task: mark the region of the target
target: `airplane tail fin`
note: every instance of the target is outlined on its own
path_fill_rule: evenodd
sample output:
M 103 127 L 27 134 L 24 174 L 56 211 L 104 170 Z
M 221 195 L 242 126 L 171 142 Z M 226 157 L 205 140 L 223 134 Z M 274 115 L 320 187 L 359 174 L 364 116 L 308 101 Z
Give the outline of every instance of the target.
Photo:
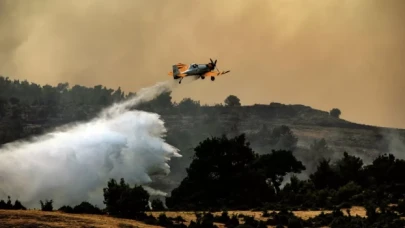
M 180 72 L 177 66 L 175 65 L 172 66 L 173 70 L 173 78 L 176 79 L 180 77 L 178 76 L 180 73 Z

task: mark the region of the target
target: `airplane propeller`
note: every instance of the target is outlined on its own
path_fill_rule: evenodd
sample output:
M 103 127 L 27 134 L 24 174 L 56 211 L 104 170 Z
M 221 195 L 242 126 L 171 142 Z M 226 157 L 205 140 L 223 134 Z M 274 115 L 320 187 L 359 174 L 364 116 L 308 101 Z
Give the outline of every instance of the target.
M 217 60 L 213 61 L 210 57 L 210 63 L 214 66 L 212 68 L 216 69 L 218 72 L 219 74 L 220 72 L 220 71 L 216 66 Z M 228 71 L 222 72 L 224 74 L 230 72 L 229 69 Z
M 217 69 L 216 66 L 217 60 L 213 61 L 210 57 L 210 61 L 213 66 L 213 70 L 214 69 L 216 68 L 219 73 L 218 67 Z

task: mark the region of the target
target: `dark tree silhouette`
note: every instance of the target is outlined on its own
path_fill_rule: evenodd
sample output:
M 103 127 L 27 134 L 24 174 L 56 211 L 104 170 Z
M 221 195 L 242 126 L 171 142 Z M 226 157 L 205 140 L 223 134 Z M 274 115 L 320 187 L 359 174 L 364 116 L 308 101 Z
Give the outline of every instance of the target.
M 45 200 L 45 201 L 44 203 L 41 199 L 40 202 L 42 212 L 43 211 L 53 211 L 53 200 Z
M 332 168 L 330 164 L 330 160 L 322 159 L 319 163 L 317 169 L 314 173 L 310 175 L 310 179 L 314 184 L 317 189 L 323 189 L 328 188 L 337 189 L 340 185 L 341 187 L 341 179 L 338 172 L 334 169 Z
M 339 118 L 341 114 L 341 113 L 340 109 L 334 108 L 331 110 L 330 111 L 330 115 L 336 118 Z
M 337 161 L 337 165 L 338 171 L 343 182 L 342 184 L 346 184 L 350 182 L 351 181 L 353 181 L 357 183 L 364 183 L 365 177 L 364 178 L 363 166 L 363 162 L 360 158 L 350 155 L 346 152 L 343 153 L 343 158 Z
M 283 181 L 284 177 L 288 173 L 300 173 L 306 169 L 302 162 L 298 161 L 294 156 L 291 151 L 280 150 L 278 151 L 273 150 L 270 154 L 259 155 L 261 156 L 255 162 L 253 167 L 258 171 L 265 174 L 266 178 L 270 179 L 275 189 L 277 194 L 280 190 L 280 186 Z
M 237 96 L 233 95 L 230 95 L 225 99 L 224 104 L 225 102 L 225 106 L 233 107 L 237 107 L 241 106 L 240 100 Z
M 154 110 L 161 111 L 166 111 L 171 108 L 173 107 L 171 92 L 164 92 L 158 96 L 153 100 L 149 102 Z
M 153 210 L 156 211 L 164 211 L 165 209 L 163 202 L 159 199 L 154 199 L 153 201 L 152 199 L 151 205 Z
M 103 188 L 104 196 L 104 202 L 106 205 L 106 209 L 111 215 L 120 217 L 131 218 L 138 218 L 143 215 L 144 211 L 149 210 L 148 202 L 149 198 L 149 194 L 140 186 L 130 187 L 122 177 L 119 184 L 113 179 L 109 180 L 107 188 Z
M 183 98 L 185 99 L 181 100 L 177 106 L 178 109 L 180 113 L 193 114 L 199 113 L 198 112 L 200 108 L 200 103 L 199 101 L 195 101 L 190 98 Z
M 88 202 L 85 201 L 77 205 L 73 208 L 73 213 L 84 214 L 103 214 L 101 210 L 97 207 L 93 205 Z
M 245 135 L 243 134 L 236 137 L 228 139 L 226 136 L 209 138 L 200 143 L 194 150 L 195 154 L 194 159 L 187 170 L 187 177 L 181 182 L 180 186 L 173 190 L 171 196 L 166 199 L 166 205 L 170 208 L 176 207 L 185 209 L 235 207 L 243 205 L 249 207 L 259 205 L 271 197 L 271 190 L 265 181 L 265 176 L 253 171 L 250 166 L 254 160 L 258 158 L 258 155 L 254 153 L 245 140 Z
M 296 149 L 298 141 L 298 138 L 297 138 L 289 127 L 285 125 L 280 125 L 282 126 L 275 127 L 272 131 L 271 135 L 270 136 L 270 145 L 276 150 L 287 150 L 292 151 Z
M 285 175 L 291 172 L 298 173 L 305 169 L 302 163 L 293 156 L 291 151 L 273 151 L 271 154 L 261 155 L 256 154 L 245 140 L 245 135 L 242 134 L 233 138 L 228 138 L 224 136 L 220 138 L 215 137 L 209 138 L 200 143 L 195 149 L 195 154 L 194 159 L 187 170 L 187 177 L 181 182 L 180 186 L 172 191 L 172 196 L 166 199 L 166 203 L 169 208 L 176 206 L 180 209 L 213 208 L 238 208 L 243 207 L 250 208 L 259 206 L 274 199 L 275 191 L 279 192 L 279 187 Z M 271 180 L 271 184 L 266 180 Z

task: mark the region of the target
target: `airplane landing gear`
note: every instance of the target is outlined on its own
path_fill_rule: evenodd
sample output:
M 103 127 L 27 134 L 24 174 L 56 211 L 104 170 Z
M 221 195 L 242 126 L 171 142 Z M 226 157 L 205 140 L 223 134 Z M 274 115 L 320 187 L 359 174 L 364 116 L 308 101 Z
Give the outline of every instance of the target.
M 215 77 L 212 76 L 211 79 L 211 81 L 215 81 Z

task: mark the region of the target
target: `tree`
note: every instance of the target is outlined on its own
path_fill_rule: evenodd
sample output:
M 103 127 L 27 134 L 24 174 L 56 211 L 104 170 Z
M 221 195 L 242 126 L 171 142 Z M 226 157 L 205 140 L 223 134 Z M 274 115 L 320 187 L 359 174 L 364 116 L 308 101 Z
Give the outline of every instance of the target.
M 15 202 L 13 206 L 13 209 L 18 210 L 26 210 L 26 207 L 22 205 L 20 201 L 19 200 L 15 200 Z
M 330 110 L 330 114 L 332 117 L 339 118 L 341 114 L 341 113 L 340 109 L 334 108 Z
M 143 189 L 142 186 L 135 186 L 131 188 L 125 181 L 122 177 L 119 184 L 118 184 L 114 178 L 109 180 L 107 188 L 103 188 L 104 196 L 104 201 L 107 210 L 111 215 L 120 217 L 129 218 L 136 218 L 143 215 L 144 211 L 148 210 L 149 205 L 148 204 L 149 199 L 149 195 L 146 190 Z
M 306 169 L 302 162 L 297 160 L 293 155 L 291 151 L 281 150 L 276 151 L 274 149 L 271 154 L 266 154 L 262 155 L 255 161 L 254 166 L 258 171 L 264 173 L 267 179 L 271 180 L 277 194 L 280 190 L 280 186 L 283 181 L 284 177 L 288 173 L 299 173 Z
M 151 203 L 152 209 L 152 210 L 157 211 L 164 211 L 165 209 L 165 208 L 162 201 L 159 199 L 154 199 L 154 201 L 153 199 Z
M 101 210 L 98 207 L 91 204 L 88 202 L 84 201 L 78 205 L 75 206 L 72 211 L 73 213 L 84 214 L 103 214 Z
M 179 187 L 173 190 L 171 196 L 166 199 L 166 205 L 170 208 L 177 205 L 176 209 L 199 210 L 212 208 L 219 209 L 224 207 L 228 209 L 238 209 L 258 207 L 274 200 L 275 192 L 279 191 L 281 183 L 285 175 L 290 172 L 299 173 L 305 169 L 302 163 L 295 158 L 291 151 L 274 151 L 270 154 L 258 156 L 250 147 L 250 143 L 246 142 L 245 135 L 242 134 L 232 138 L 227 138 L 226 136 L 209 138 L 200 143 L 195 149 L 195 155 L 193 160 L 187 170 L 187 176 L 184 178 Z
M 341 186 L 341 180 L 338 173 L 330 164 L 330 160 L 323 159 L 322 158 L 317 167 L 317 169 L 314 173 L 310 175 L 310 179 L 314 184 L 317 190 L 318 189 L 323 189 L 327 188 L 336 189 Z
M 5 116 L 6 112 L 6 107 L 8 104 L 7 100 L 4 98 L 0 96 L 0 118 L 4 116 Z
M 285 125 L 280 125 L 282 126 L 275 127 L 272 131 L 272 132 L 270 136 L 270 142 L 269 142 L 273 149 L 278 150 L 285 150 L 294 151 L 296 148 L 298 142 L 298 138 L 297 138 L 289 127 Z
M 40 199 L 41 209 L 43 211 L 53 211 L 53 201 L 52 199 L 50 200 L 45 200 L 45 202 L 44 202 L 41 200 Z
M 254 171 L 250 166 L 258 157 L 250 147 L 248 142 L 245 141 L 245 135 L 242 134 L 233 138 L 227 138 L 226 136 L 209 138 L 203 141 L 194 149 L 195 153 L 194 158 L 187 170 L 187 175 L 178 187 L 173 190 L 171 196 L 166 199 L 166 205 L 170 208 L 176 206 L 183 209 L 198 209 L 219 208 L 223 207 L 232 208 L 243 205 L 247 207 L 259 206 L 271 198 L 271 188 L 267 185 L 265 176 L 260 173 Z
M 178 110 L 182 113 L 188 113 L 188 114 L 192 113 L 196 113 L 198 112 L 200 107 L 200 103 L 199 101 L 195 101 L 190 98 L 183 98 L 179 103 L 177 106 Z
M 395 158 L 395 156 L 391 154 L 384 154 L 379 156 L 374 160 L 372 164 L 364 167 L 365 176 L 369 177 L 369 183 L 365 186 L 372 187 L 379 187 L 384 189 L 398 199 L 403 197 L 403 193 L 405 190 L 405 180 L 402 173 L 405 173 L 405 160 Z
M 149 102 L 153 109 L 153 110 L 158 111 L 165 111 L 173 107 L 171 93 L 170 91 L 168 92 L 163 92 L 163 93 L 159 95 L 154 99 Z
M 122 92 L 120 87 L 112 93 L 112 98 L 114 102 L 118 102 L 124 99 L 125 98 L 125 94 Z
M 312 155 L 312 160 L 318 161 L 317 160 L 320 158 L 324 158 L 329 157 L 332 152 L 333 152 L 331 148 L 328 146 L 327 141 L 323 138 L 319 139 L 321 140 L 314 140 L 311 144 L 309 149 L 310 149 Z
M 9 100 L 12 105 L 16 105 L 20 103 L 20 100 L 19 99 L 15 97 L 11 97 Z
M 240 100 L 237 96 L 233 95 L 230 95 L 225 99 L 224 104 L 225 102 L 225 106 L 233 107 L 237 107 L 241 106 Z
M 364 181 L 363 168 L 363 162 L 360 158 L 350 155 L 346 152 L 344 152 L 343 156 L 344 157 L 337 161 L 337 166 L 339 173 L 340 177 L 342 178 L 343 184 L 346 184 L 350 182 L 350 181 L 354 181 L 356 183 L 360 183 Z

